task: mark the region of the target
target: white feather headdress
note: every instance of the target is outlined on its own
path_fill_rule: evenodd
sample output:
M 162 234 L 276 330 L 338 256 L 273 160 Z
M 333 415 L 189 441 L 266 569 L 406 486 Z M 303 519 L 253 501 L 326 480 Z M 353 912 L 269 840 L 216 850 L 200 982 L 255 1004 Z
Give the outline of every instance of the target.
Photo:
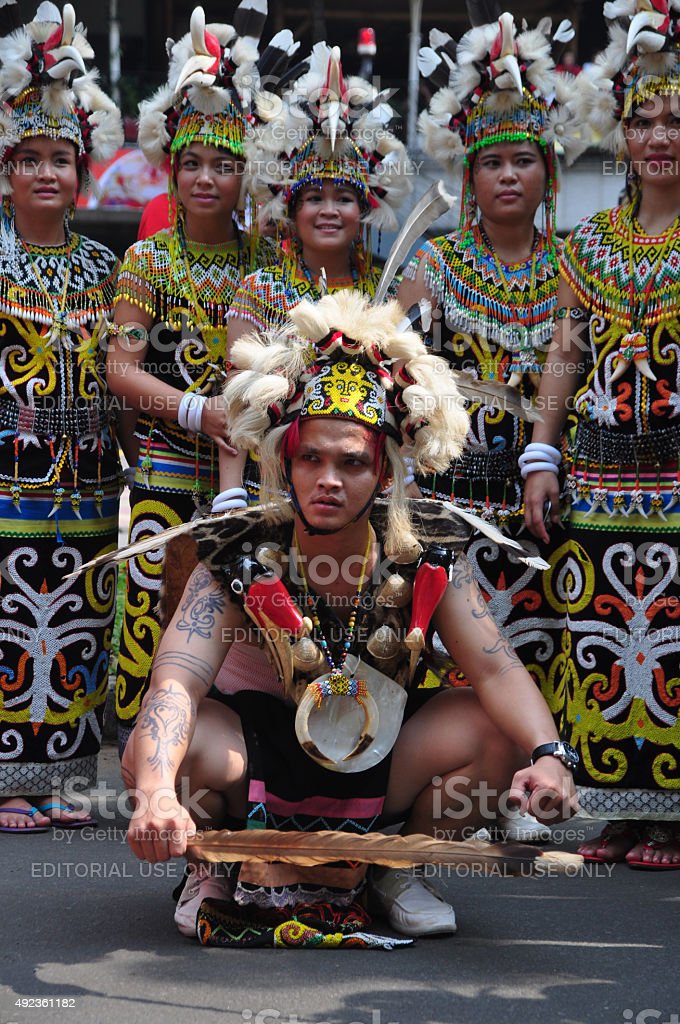
M 277 33 L 260 55 L 259 43 L 267 15 L 267 0 L 242 0 L 234 13 L 234 25 L 206 22 L 203 7 L 196 7 L 192 14 L 189 32 L 178 41 L 168 40 L 166 44 L 169 56 L 168 82 L 149 99 L 140 104 L 139 143 L 148 160 L 156 166 L 162 166 L 169 155 L 196 141 L 228 150 L 237 156 L 244 156 L 245 141 L 255 93 L 261 92 L 261 80 L 282 75 L 298 46 L 288 29 Z
M 97 69 L 86 70 L 86 65 L 94 56 L 83 25 L 76 22 L 75 9 L 67 3 L 62 12 L 51 2 L 41 3 L 33 20 L 25 25 L 18 24 L 18 7 L 13 0 L 3 6 L 3 29 L 6 33 L 0 40 L 0 101 L 3 105 L 0 115 L 0 160 L 4 166 L 12 148 L 23 138 L 41 136 L 72 141 L 86 167 L 90 161 L 107 160 L 124 141 L 120 111 L 97 83 Z M 0 191 L 10 192 L 6 166 L 0 175 Z
M 248 146 L 248 165 L 251 176 L 251 192 L 260 206 L 260 219 L 281 222 L 288 216 L 290 202 L 301 187 L 327 180 L 346 182 L 356 188 L 365 203 L 364 222 L 377 228 L 396 228 L 395 212 L 412 189 L 412 167 L 404 146 L 389 129 L 396 113 L 389 104 L 390 92 L 379 93 L 369 82 L 355 76 L 344 78 L 342 70 L 340 49 L 319 41 L 312 49 L 305 73 L 279 97 L 257 94 L 254 107 L 261 123 L 253 133 Z
M 575 34 L 569 21 L 562 21 L 553 34 L 551 20 L 545 17 L 535 29 L 529 29 L 525 21 L 518 33 L 511 13 L 503 13 L 497 22 L 474 27 L 463 36 L 458 44 L 446 33 L 434 29 L 430 34 L 429 46 L 420 50 L 419 71 L 437 88 L 428 107 L 419 117 L 419 130 L 425 152 L 452 172 L 465 156 L 494 141 L 511 141 L 525 138 L 562 151 L 571 163 L 589 144 L 589 135 L 577 121 L 573 107 L 574 77 L 556 70 L 551 52 L 554 44 L 565 44 Z
M 680 93 L 680 0 L 610 0 L 604 4 L 604 14 L 609 23 L 609 42 L 605 50 L 594 58 L 593 67 L 579 75 L 576 105 L 577 117 L 590 122 L 602 148 L 621 156 L 627 152 L 623 123 L 640 103 L 653 97 Z

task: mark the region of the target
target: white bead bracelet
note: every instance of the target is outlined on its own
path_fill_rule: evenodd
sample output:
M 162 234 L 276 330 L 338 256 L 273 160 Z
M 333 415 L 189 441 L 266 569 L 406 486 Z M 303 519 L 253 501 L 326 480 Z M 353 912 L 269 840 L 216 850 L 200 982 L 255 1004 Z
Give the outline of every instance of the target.
M 248 504 L 247 499 L 247 493 L 245 489 L 238 487 L 233 487 L 220 492 L 214 499 L 212 505 L 212 513 L 223 512 L 232 509 L 239 509 L 246 508 Z

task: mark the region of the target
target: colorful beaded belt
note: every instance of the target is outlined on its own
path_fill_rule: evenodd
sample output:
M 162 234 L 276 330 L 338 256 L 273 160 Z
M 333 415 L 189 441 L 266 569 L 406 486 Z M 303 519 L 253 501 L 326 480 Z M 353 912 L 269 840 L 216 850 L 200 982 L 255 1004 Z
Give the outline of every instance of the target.
M 574 443 L 571 449 L 573 460 L 584 459 L 606 465 L 635 465 L 640 463 L 653 464 L 668 462 L 680 456 L 680 424 L 641 435 L 632 435 L 606 429 L 586 421 L 579 421 Z
M 109 427 L 109 413 L 101 404 L 95 404 L 83 407 L 60 408 L 56 406 L 49 408 L 39 408 L 22 405 L 8 396 L 0 396 L 0 427 L 18 433 L 47 437 L 57 437 L 65 434 L 79 437 L 100 432 Z

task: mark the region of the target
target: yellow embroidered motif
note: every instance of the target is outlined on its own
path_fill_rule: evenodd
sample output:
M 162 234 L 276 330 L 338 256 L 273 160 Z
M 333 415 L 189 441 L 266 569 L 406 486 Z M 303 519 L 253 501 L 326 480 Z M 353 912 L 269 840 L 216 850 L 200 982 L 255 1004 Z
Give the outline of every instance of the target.
M 385 421 L 385 393 L 375 373 L 355 363 L 340 362 L 324 367 L 318 376 L 306 385 L 301 416 L 342 416 L 353 419 L 372 427 L 380 427 Z

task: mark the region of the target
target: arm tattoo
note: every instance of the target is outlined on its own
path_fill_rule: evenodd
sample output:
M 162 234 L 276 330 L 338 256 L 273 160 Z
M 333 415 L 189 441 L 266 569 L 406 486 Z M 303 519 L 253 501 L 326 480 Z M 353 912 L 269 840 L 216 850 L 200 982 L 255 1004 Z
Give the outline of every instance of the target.
M 461 555 L 456 560 L 451 568 L 450 579 L 450 584 L 454 589 L 459 590 L 473 583 L 473 579 L 469 562 L 465 556 Z
M 177 624 L 177 630 L 188 632 L 188 641 L 196 635 L 204 639 L 210 639 L 214 628 L 216 615 L 224 612 L 226 605 L 226 597 L 221 587 L 217 584 L 212 575 L 205 567 L 199 566 L 194 572 L 188 583 L 186 596 L 181 607 L 181 617 Z
M 153 666 L 154 670 L 160 668 L 168 666 L 173 669 L 180 669 L 188 672 L 208 689 L 212 684 L 215 674 L 212 666 L 197 655 L 171 649 L 160 654 L 154 659 Z
M 138 726 L 142 737 L 150 739 L 154 745 L 153 753 L 147 759 L 152 768 L 164 771 L 176 767 L 172 755 L 172 748 L 178 746 L 187 739 L 195 713 L 188 694 L 184 691 L 179 692 L 169 688 L 157 690 L 144 706 Z
M 503 654 L 508 658 L 508 663 L 502 666 L 499 671 L 499 676 L 502 676 L 518 667 L 522 667 L 522 663 L 509 641 L 499 636 L 497 642 L 491 647 L 483 647 L 482 649 L 485 654 L 493 655 L 498 654 Z
M 473 575 L 469 561 L 465 556 L 461 554 L 452 567 L 450 584 L 454 589 L 469 592 L 469 599 L 472 606 L 471 612 L 474 619 L 479 620 L 489 615 L 487 604 Z

